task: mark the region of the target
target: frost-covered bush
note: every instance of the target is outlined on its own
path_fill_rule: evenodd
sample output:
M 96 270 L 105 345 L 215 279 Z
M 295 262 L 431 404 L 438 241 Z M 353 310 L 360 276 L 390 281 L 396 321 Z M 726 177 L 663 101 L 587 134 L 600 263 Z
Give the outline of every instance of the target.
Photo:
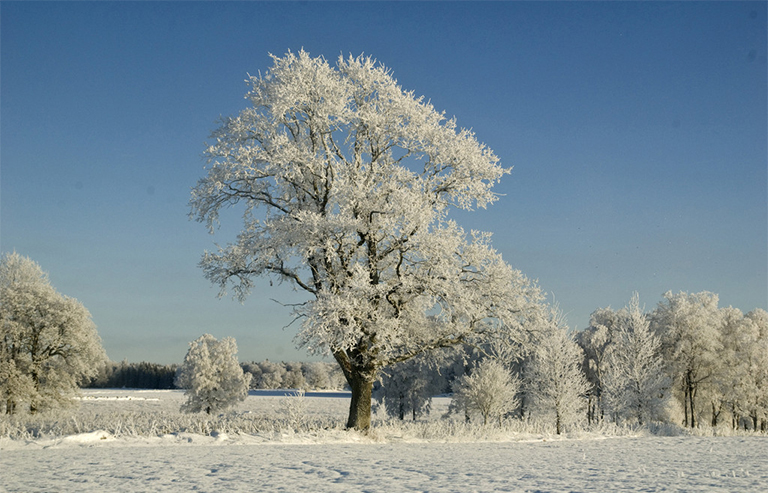
M 307 404 L 305 396 L 305 391 L 299 389 L 292 394 L 286 395 L 281 401 L 281 414 L 284 416 L 289 427 L 294 430 L 299 431 L 304 428 L 306 421 Z
M 247 396 L 251 375 L 244 373 L 237 360 L 237 347 L 234 338 L 228 337 L 218 341 L 208 333 L 190 343 L 190 348 L 176 378 L 177 387 L 186 389 L 187 402 L 181 406 L 181 410 L 192 413 L 203 411 L 209 414 L 225 409 L 242 400 Z

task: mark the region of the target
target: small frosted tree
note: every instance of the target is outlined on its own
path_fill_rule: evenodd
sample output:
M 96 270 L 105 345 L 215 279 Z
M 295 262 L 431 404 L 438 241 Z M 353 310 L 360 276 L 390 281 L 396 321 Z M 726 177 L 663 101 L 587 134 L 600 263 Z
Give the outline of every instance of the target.
M 211 334 L 205 334 L 191 343 L 183 364 L 179 369 L 175 382 L 177 387 L 186 389 L 185 395 L 188 399 L 181 407 L 182 412 L 199 412 L 204 411 L 209 414 L 228 408 L 247 396 L 251 375 L 243 371 L 237 360 L 237 347 L 234 338 L 228 337 L 218 341 Z
M 498 419 L 499 424 L 505 415 L 513 411 L 518 405 L 517 394 L 520 388 L 520 381 L 512 375 L 509 369 L 496 359 L 488 358 L 478 363 L 469 375 L 465 375 L 456 381 L 451 408 L 458 410 L 464 410 L 467 416 L 476 413 L 482 416 L 484 426 L 488 423 L 489 419 Z
M 564 428 L 579 420 L 585 407 L 585 398 L 589 385 L 582 369 L 583 351 L 569 335 L 561 314 L 558 309 L 553 309 L 549 317 L 543 321 L 541 338 L 534 346 L 526 366 L 525 373 L 527 401 L 531 414 L 541 419 L 553 419 L 557 434 L 561 434 Z
M 613 332 L 612 342 L 607 347 L 602 381 L 605 394 L 606 406 L 616 420 L 633 420 L 641 424 L 663 419 L 667 401 L 670 381 L 664 370 L 664 363 L 660 354 L 661 342 L 650 330 L 649 321 L 640 307 L 638 294 L 634 293 L 629 306 L 619 312 L 618 328 Z
M 72 405 L 80 383 L 96 375 L 106 356 L 90 314 L 78 300 L 59 294 L 50 283 L 47 275 L 35 261 L 14 252 L 0 257 L 0 399 L 4 401 L 6 413 L 13 414 L 25 406 L 33 413 L 41 410 Z

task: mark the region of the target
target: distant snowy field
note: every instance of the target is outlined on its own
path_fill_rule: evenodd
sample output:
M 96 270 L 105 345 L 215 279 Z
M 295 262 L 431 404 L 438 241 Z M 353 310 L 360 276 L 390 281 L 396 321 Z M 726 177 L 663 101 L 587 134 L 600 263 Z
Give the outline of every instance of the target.
M 175 433 L 150 437 L 118 436 L 97 430 L 65 437 L 18 440 L 0 439 L 0 492 L 90 492 L 237 491 L 378 492 L 416 491 L 420 492 L 527 491 L 707 491 L 768 492 L 768 437 L 754 436 L 720 437 L 657 437 L 651 436 L 607 438 L 586 433 L 559 438 L 521 433 L 492 437 L 491 441 L 453 442 L 421 438 L 408 431 L 398 434 L 397 428 L 381 426 L 369 437 L 338 430 L 260 433 L 249 435 Z M 165 412 L 175 411 L 183 400 L 181 392 L 165 391 L 86 390 L 79 414 L 109 412 L 118 409 Z M 344 421 L 349 396 L 340 394 L 310 394 L 303 400 L 306 415 L 321 413 Z M 235 412 L 272 413 L 278 415 L 285 410 L 285 398 L 278 392 L 250 396 Z M 437 399 L 435 408 L 447 406 L 447 399 Z M 443 409 L 436 409 L 432 416 L 441 414 Z

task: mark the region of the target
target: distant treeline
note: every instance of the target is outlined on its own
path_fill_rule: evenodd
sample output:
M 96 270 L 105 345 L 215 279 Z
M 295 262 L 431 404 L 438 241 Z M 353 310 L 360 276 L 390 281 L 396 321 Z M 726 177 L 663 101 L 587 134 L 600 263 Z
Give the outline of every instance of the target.
M 321 362 L 272 362 L 268 360 L 261 362 L 240 363 L 243 371 L 252 374 L 251 389 L 271 389 L 286 388 L 328 390 L 343 389 L 346 383 L 341 371 L 335 363 Z M 176 364 L 164 365 L 150 362 L 130 363 L 126 361 L 118 362 L 109 361 L 101 367 L 98 374 L 92 379 L 81 386 L 85 388 L 128 388 L 151 389 L 176 389 L 174 381 L 178 367 Z
M 251 389 L 276 389 L 283 388 L 298 389 L 335 390 L 344 388 L 346 381 L 337 363 L 321 362 L 273 362 L 267 360 L 260 362 L 241 363 L 241 368 L 252 375 Z
M 147 362 L 131 363 L 126 361 L 118 362 L 109 361 L 101 367 L 98 374 L 89 382 L 82 386 L 86 388 L 128 388 L 151 389 L 175 389 L 174 380 L 178 364 L 165 365 Z

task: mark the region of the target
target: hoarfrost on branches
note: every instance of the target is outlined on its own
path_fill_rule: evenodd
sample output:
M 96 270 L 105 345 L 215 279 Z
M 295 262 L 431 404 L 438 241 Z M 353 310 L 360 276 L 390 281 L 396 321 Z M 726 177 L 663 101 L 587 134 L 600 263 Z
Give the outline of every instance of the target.
M 399 86 L 389 70 L 369 57 L 339 57 L 335 68 L 322 58 L 313 58 L 303 51 L 273 58 L 274 64 L 266 74 L 250 77 L 249 107 L 237 116 L 225 119 L 207 150 L 209 169 L 191 193 L 191 216 L 215 230 L 222 208 L 243 205 L 243 227 L 235 243 L 205 254 L 200 264 L 209 280 L 243 300 L 250 292 L 255 276 L 270 275 L 308 293 L 308 301 L 295 310 L 303 322 L 297 343 L 310 351 L 333 355 L 353 391 L 348 427 L 369 428 L 371 387 L 380 369 L 437 348 L 475 343 L 503 332 L 522 333 L 521 319 L 541 300 L 538 288 L 517 270 L 512 269 L 490 245 L 490 233 L 466 232 L 448 217 L 448 209 L 486 207 L 497 199 L 491 188 L 509 169 L 501 167 L 495 154 L 466 130 L 434 109 L 430 103 Z

